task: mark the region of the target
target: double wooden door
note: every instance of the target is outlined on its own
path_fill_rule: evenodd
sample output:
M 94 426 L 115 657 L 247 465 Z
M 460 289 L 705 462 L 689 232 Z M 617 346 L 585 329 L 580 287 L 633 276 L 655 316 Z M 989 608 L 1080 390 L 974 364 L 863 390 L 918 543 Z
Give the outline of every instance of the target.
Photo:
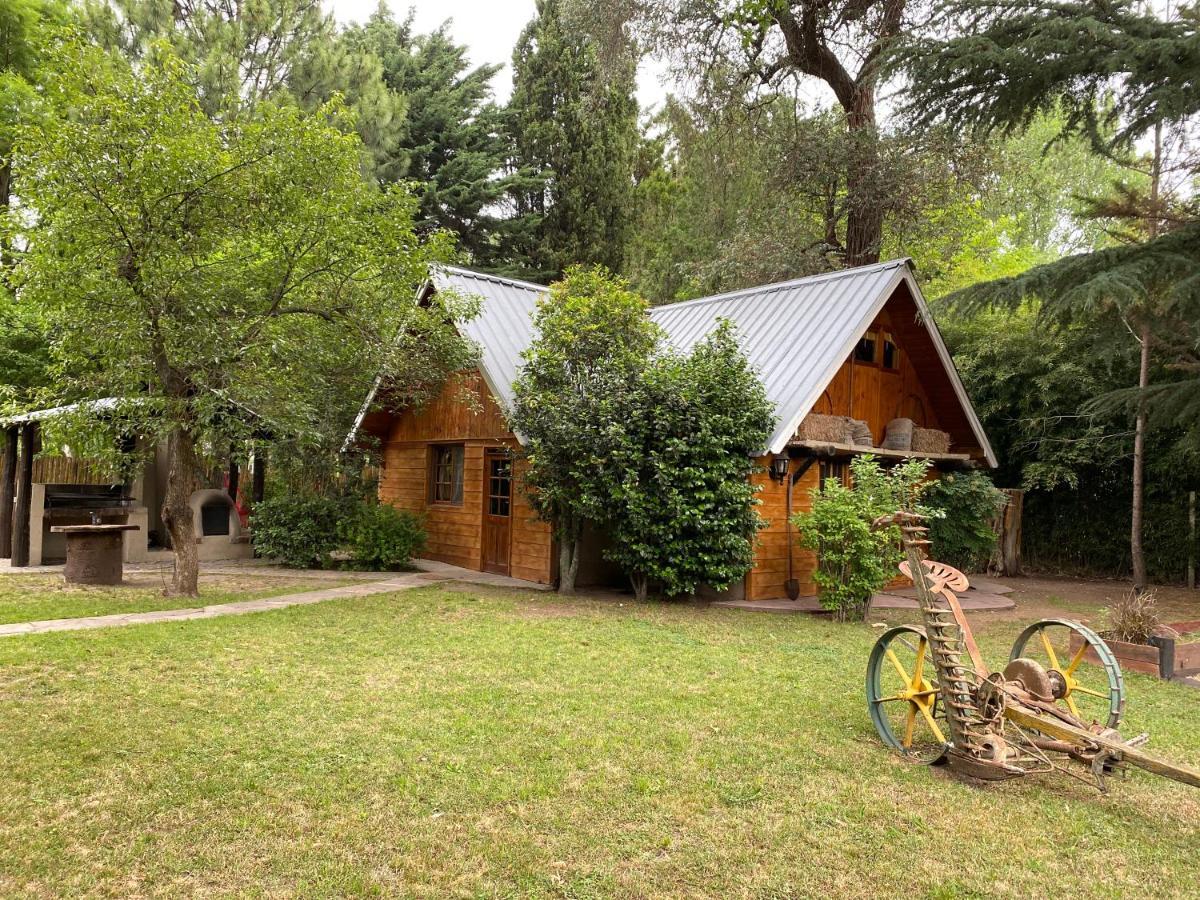
M 510 573 L 512 486 L 512 462 L 507 452 L 490 450 L 485 453 L 484 466 L 484 500 L 482 538 L 482 567 L 484 571 L 506 575 Z

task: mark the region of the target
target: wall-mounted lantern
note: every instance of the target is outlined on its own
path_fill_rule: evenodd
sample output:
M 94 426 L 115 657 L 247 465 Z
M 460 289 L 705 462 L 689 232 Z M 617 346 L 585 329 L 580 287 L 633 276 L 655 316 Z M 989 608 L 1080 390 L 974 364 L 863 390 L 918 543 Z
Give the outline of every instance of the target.
M 777 481 L 782 481 L 787 477 L 789 469 L 790 461 L 787 456 L 776 456 L 772 461 L 770 465 L 770 477 Z

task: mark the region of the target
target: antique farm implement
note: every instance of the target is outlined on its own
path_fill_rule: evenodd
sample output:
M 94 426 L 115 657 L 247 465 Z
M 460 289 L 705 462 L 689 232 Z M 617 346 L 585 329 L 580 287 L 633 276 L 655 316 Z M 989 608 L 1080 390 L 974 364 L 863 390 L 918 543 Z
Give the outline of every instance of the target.
M 899 526 L 907 559 L 899 568 L 915 583 L 924 625 L 893 626 L 876 641 L 867 668 L 867 698 L 871 717 L 884 743 L 921 762 L 946 764 L 954 771 L 982 780 L 1001 780 L 1038 772 L 1063 771 L 1094 782 L 1104 790 L 1104 777 L 1124 765 L 1134 766 L 1200 788 L 1200 772 L 1157 759 L 1141 749 L 1149 738 L 1144 734 L 1126 741 L 1118 731 L 1124 705 L 1124 687 L 1118 662 L 1098 634 L 1077 623 L 1058 619 L 1039 621 L 1023 631 L 1003 672 L 991 672 L 984 664 L 955 592 L 967 589 L 968 579 L 954 568 L 926 559 L 926 530 L 917 514 L 902 512 L 876 520 L 876 527 Z

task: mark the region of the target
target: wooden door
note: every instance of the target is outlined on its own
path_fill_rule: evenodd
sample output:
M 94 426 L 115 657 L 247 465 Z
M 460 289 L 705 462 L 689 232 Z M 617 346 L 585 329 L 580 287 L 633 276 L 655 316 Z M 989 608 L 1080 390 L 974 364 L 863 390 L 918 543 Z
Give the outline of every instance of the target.
M 510 573 L 512 482 L 512 463 L 505 451 L 489 451 L 485 454 L 483 527 L 482 532 L 483 571 L 506 575 Z

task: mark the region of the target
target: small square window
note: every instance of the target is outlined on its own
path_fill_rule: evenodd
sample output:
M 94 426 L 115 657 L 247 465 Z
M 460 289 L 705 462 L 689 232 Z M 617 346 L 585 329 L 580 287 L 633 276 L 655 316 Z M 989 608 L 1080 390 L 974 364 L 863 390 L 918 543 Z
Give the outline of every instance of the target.
M 860 340 L 855 348 L 854 359 L 859 362 L 870 363 L 876 363 L 877 334 L 874 332 L 867 332 Z
M 844 485 L 847 483 L 847 478 L 848 466 L 843 460 L 821 460 L 818 467 L 820 487 L 824 487 L 827 481 L 836 481 Z
M 434 445 L 431 449 L 429 499 L 431 503 L 461 505 L 463 500 L 464 445 Z
M 899 370 L 899 351 L 890 334 L 884 332 L 883 339 L 883 345 L 882 364 L 885 369 L 892 370 Z

